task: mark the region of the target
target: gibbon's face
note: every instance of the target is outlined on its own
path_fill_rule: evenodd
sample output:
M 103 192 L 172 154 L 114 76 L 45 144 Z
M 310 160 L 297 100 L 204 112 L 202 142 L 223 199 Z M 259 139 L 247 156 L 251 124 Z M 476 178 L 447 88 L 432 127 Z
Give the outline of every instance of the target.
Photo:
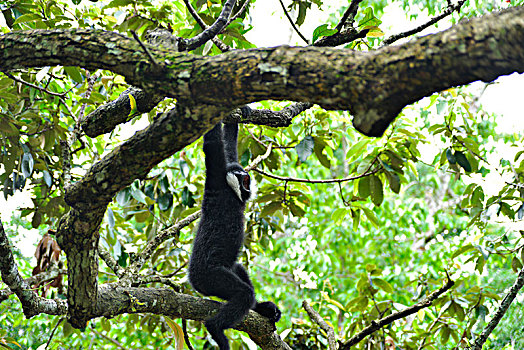
M 251 181 L 249 174 L 243 170 L 233 170 L 228 172 L 226 176 L 226 180 L 228 184 L 233 190 L 241 202 L 245 202 L 250 199 L 252 194 Z

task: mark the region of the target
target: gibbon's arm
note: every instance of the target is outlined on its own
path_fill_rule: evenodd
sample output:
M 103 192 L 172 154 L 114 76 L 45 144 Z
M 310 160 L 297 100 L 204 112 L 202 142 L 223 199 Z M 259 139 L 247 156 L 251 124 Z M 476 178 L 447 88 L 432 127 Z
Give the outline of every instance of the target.
M 226 159 L 227 163 L 234 163 L 238 162 L 237 146 L 238 130 L 238 123 L 228 123 L 224 125 L 223 133 L 225 151 Z
M 206 179 L 205 188 L 209 190 L 215 190 L 220 189 L 226 186 L 225 178 L 226 176 L 226 164 L 222 136 L 222 124 L 220 121 L 214 128 L 204 135 L 204 139 L 203 150 L 205 154 L 206 174 Z

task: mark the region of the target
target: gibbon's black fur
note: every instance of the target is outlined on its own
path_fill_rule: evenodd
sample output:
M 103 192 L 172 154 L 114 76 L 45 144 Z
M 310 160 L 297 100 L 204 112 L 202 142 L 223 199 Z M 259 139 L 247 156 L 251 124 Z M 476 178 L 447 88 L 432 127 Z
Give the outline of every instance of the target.
M 215 316 L 205 321 L 206 328 L 221 350 L 230 350 L 228 340 L 223 331 L 236 325 L 244 318 L 251 309 L 275 322 L 280 319 L 281 313 L 275 304 L 269 301 L 260 303 L 256 302 L 254 289 L 247 272 L 243 266 L 236 262 L 244 241 L 244 211 L 246 203 L 252 194 L 250 177 L 238 163 L 237 146 L 238 123 L 225 124 L 223 131 L 221 122 L 205 135 L 203 149 L 205 154 L 206 178 L 201 219 L 195 239 L 189 265 L 189 281 L 196 290 L 206 296 L 216 296 L 227 301 Z

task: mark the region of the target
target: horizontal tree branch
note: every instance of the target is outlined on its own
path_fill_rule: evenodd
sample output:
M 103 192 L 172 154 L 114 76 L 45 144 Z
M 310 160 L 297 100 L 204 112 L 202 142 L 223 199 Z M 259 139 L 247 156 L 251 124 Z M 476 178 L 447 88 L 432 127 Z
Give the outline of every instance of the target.
M 405 106 L 438 91 L 479 80 L 490 81 L 501 75 L 524 71 L 524 52 L 523 7 L 516 7 L 457 24 L 444 32 L 422 37 L 402 45 L 386 47 L 373 52 L 357 52 L 346 49 L 280 47 L 227 52 L 221 55 L 204 57 L 174 52 L 170 53 L 149 47 L 158 65 L 150 61 L 136 41 L 114 33 L 84 30 L 11 32 L 0 37 L 0 51 L 3 55 L 0 70 L 59 64 L 108 69 L 125 76 L 128 82 L 139 87 L 195 104 L 214 105 L 230 109 L 252 102 L 269 99 L 302 101 L 318 104 L 325 108 L 349 110 L 354 116 L 354 126 L 366 135 L 379 136 Z

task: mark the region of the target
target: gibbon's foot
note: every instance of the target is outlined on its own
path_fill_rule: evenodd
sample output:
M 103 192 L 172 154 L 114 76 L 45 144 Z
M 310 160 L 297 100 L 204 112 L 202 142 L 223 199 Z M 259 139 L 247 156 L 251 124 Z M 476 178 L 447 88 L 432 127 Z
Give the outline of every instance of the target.
M 281 316 L 281 312 L 278 308 L 274 303 L 270 301 L 266 301 L 266 302 L 257 303 L 254 309 L 253 310 L 263 316 L 269 319 L 274 323 L 278 322 L 280 320 Z
M 229 343 L 227 338 L 224 334 L 223 329 L 220 329 L 216 324 L 215 320 L 213 318 L 211 319 L 204 322 L 204 323 L 207 330 L 213 339 L 217 344 L 218 345 L 220 350 L 230 350 Z

